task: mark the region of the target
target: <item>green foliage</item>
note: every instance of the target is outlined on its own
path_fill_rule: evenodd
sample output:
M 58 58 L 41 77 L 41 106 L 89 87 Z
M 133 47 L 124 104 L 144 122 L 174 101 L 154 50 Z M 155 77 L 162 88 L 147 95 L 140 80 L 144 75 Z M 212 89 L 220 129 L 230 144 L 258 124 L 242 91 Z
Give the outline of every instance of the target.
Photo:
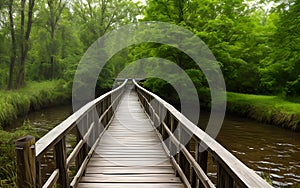
M 175 104 L 180 100 L 176 91 L 172 86 L 171 84 L 161 79 L 155 78 L 150 78 L 143 82 L 143 86 L 148 89 L 159 95 L 167 101 L 171 103 Z
M 290 96 L 295 96 L 299 95 L 299 81 L 300 69 L 298 52 L 300 43 L 298 40 L 300 36 L 298 31 L 299 19 L 299 4 L 294 0 L 286 2 L 278 3 L 278 7 L 274 7 L 271 11 L 266 9 L 262 2 L 250 5 L 241 0 L 232 1 L 228 0 L 224 1 L 199 0 L 185 1 L 149 0 L 144 20 L 155 20 L 173 23 L 184 27 L 192 31 L 204 41 L 212 51 L 217 59 L 220 63 L 225 79 L 228 91 L 259 94 L 278 94 Z M 193 62 L 187 58 L 182 53 L 164 45 L 149 44 L 135 49 L 135 58 L 138 58 L 146 52 L 154 56 L 168 59 L 174 62 L 184 69 L 188 69 L 193 68 Z
M 293 96 L 299 95 L 300 90 L 299 87 L 300 63 L 300 58 L 299 54 L 300 48 L 300 35 L 299 28 L 300 22 L 299 18 L 300 14 L 300 3 L 296 0 L 289 1 L 283 2 L 276 8 L 275 12 L 279 15 L 279 19 L 274 23 L 277 29 L 271 36 L 272 39 L 269 44 L 272 49 L 271 53 L 262 61 L 262 70 L 263 76 L 262 78 L 264 86 L 270 88 L 270 90 L 274 92 L 281 93 L 282 95 Z

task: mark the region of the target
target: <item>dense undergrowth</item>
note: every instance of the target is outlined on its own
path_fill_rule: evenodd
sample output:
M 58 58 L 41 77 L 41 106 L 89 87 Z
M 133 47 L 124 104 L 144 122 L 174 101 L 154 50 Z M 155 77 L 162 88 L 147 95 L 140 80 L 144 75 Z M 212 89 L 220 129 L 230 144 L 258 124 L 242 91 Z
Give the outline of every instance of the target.
M 39 110 L 39 109 L 67 103 L 70 101 L 71 95 L 69 90 L 62 80 L 52 80 L 54 81 L 35 82 L 31 82 L 27 83 L 26 87 L 23 88 L 17 91 L 0 91 L 0 127 L 9 126 L 17 117 L 22 116 L 26 114 L 31 111 Z

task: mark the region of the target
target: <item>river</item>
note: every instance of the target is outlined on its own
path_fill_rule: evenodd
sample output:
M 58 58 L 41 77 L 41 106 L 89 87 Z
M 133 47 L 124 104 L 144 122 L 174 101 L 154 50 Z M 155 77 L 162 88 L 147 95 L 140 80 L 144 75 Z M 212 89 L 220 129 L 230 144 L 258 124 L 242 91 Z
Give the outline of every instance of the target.
M 226 148 L 249 167 L 254 170 L 259 174 L 263 173 L 267 177 L 269 177 L 275 187 L 300 187 L 300 133 L 294 132 L 270 125 L 259 123 L 255 121 L 230 115 L 227 115 L 223 124 L 223 126 L 217 138 L 218 141 Z M 36 112 L 31 113 L 24 118 L 17 120 L 15 125 L 19 127 L 24 120 L 28 120 L 37 130 L 43 134 L 45 133 L 61 122 L 72 113 L 71 106 L 61 106 L 63 107 L 58 107 L 46 109 Z M 201 118 L 200 122 L 205 123 L 209 117 L 209 113 L 201 113 Z
M 227 116 L 224 122 L 221 130 L 217 138 L 220 143 L 232 153 L 249 167 L 259 173 L 265 173 L 271 180 L 273 185 L 277 187 L 300 187 L 300 133 L 294 132 L 270 125 L 262 124 L 252 120 L 231 116 Z

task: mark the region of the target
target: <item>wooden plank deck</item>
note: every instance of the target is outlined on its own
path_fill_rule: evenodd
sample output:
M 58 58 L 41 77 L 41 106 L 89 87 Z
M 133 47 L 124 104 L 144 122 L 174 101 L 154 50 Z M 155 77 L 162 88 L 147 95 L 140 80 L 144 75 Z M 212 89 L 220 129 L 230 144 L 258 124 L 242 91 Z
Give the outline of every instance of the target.
M 183 188 L 184 186 L 179 177 L 175 177 L 175 172 L 166 153 L 165 152 L 159 139 L 155 132 L 155 131 L 140 105 L 136 92 L 132 90 L 125 93 L 116 112 L 116 114 L 109 128 L 104 134 L 95 151 L 95 153 L 88 164 L 85 175 L 81 179 L 78 185 L 79 188 L 91 188 L 95 187 L 116 188 L 126 187 L 133 188 L 145 188 L 162 187 L 166 188 L 170 187 L 175 188 Z

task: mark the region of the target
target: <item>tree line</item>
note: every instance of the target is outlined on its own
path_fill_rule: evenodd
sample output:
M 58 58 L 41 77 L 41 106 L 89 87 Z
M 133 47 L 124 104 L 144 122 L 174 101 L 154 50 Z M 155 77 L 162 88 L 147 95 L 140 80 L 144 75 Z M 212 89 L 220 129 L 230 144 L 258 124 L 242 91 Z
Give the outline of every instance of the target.
M 145 5 L 127 0 L 79 0 L 69 1 L 59 0 L 55 1 L 49 0 L 23 0 L 19 1 L 11 0 L 2 0 L 0 4 L 0 41 L 0 87 L 9 89 L 22 87 L 25 80 L 43 80 L 61 78 L 71 81 L 77 65 L 84 53 L 95 40 L 112 30 L 129 23 L 137 23 L 141 21 L 160 21 L 173 23 L 188 29 L 201 38 L 212 51 L 222 69 L 227 86 L 227 90 L 236 92 L 260 94 L 279 94 L 285 96 L 294 96 L 299 95 L 300 87 L 300 58 L 299 54 L 300 46 L 300 0 L 294 0 L 272 0 L 261 1 L 237 0 L 147 0 Z M 169 59 L 185 69 L 199 87 L 208 86 L 201 70 L 196 69 L 193 61 L 183 53 L 176 49 L 168 46 L 149 43 L 128 47 L 111 59 L 110 63 L 102 72 L 102 77 L 106 77 L 109 81 L 121 71 L 124 66 L 135 60 L 145 57 L 151 56 Z M 106 82 L 102 82 L 102 87 L 107 87 Z M 138 16 L 144 18 L 138 20 Z

